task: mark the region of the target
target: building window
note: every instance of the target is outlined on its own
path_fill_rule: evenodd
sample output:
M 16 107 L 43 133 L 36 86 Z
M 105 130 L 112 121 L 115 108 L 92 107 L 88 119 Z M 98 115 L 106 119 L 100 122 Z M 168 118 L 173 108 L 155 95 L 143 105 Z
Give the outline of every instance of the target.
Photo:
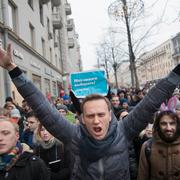
M 30 35 L 30 44 L 34 49 L 35 47 L 35 28 L 31 25 L 33 24 L 29 23 Z
M 54 97 L 57 97 L 57 86 L 55 81 L 53 81 L 52 84 L 52 92 Z
M 48 34 L 50 31 L 50 22 L 48 17 L 47 19 L 47 28 Z
M 17 31 L 17 8 L 14 3 L 13 3 L 9 1 L 8 4 L 8 15 L 9 19 L 7 20 L 9 20 L 9 24 L 10 28 L 12 28 L 13 31 Z
M 48 38 L 49 40 L 53 38 L 53 34 L 50 30 L 50 21 L 48 17 L 47 20 L 47 28 Z
M 50 93 L 50 80 L 48 79 L 44 79 L 45 81 L 45 91 L 46 95 L 48 93 Z
M 45 42 L 45 41 L 42 37 L 41 41 L 42 43 L 42 54 L 45 58 L 46 56 L 46 51 L 45 47 L 46 49 Z
M 43 6 L 40 0 L 39 3 L 39 7 L 40 21 L 43 26 L 44 26 L 43 12 Z
M 52 48 L 48 49 L 50 50 L 50 61 L 52 64 L 53 59 L 52 54 Z
M 32 75 L 32 81 L 35 86 L 40 90 L 41 90 L 41 77 L 37 75 L 33 74 Z
M 55 63 L 57 64 L 55 64 L 58 69 L 58 61 L 57 54 L 55 54 Z
M 28 0 L 29 7 L 30 6 L 33 10 L 33 0 Z

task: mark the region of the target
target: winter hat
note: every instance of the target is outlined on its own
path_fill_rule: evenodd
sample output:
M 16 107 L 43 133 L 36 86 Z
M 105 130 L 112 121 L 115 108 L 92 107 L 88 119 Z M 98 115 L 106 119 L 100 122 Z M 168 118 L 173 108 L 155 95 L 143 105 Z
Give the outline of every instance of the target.
M 62 109 L 66 111 L 67 113 L 68 111 L 68 110 L 67 106 L 63 105 L 57 105 L 56 109 L 57 107 L 57 111 L 58 110 Z
M 13 119 L 13 117 L 17 117 L 20 118 L 21 116 L 19 110 L 16 108 L 12 109 L 10 115 Z
M 63 100 L 69 100 L 70 97 L 67 95 L 65 95 L 61 98 L 63 98 Z

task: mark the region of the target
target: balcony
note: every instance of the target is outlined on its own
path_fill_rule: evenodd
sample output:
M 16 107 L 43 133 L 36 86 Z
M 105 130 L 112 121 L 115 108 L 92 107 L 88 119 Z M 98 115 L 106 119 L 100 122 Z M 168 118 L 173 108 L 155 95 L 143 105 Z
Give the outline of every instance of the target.
M 41 3 L 44 4 L 48 3 L 50 0 L 41 0 Z
M 73 24 L 74 26 L 73 19 L 68 19 L 67 22 L 67 31 L 72 31 L 73 29 Z
M 69 48 L 73 48 L 74 46 L 74 39 L 72 38 L 68 38 L 68 46 Z
M 59 13 L 54 13 L 52 14 L 52 18 L 53 28 L 56 29 L 61 29 L 63 25 L 62 20 L 62 19 Z
M 51 0 L 52 6 L 57 6 L 55 7 L 60 6 L 61 2 L 61 0 Z
M 71 15 L 72 14 L 71 9 L 71 7 L 69 3 L 66 3 L 65 6 L 66 15 Z

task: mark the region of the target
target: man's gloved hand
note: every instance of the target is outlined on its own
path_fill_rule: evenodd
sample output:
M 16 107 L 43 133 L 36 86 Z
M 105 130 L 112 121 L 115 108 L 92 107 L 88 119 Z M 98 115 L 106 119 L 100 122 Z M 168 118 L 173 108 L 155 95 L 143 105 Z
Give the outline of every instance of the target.
M 180 64 L 178 64 L 172 71 L 180 76 Z

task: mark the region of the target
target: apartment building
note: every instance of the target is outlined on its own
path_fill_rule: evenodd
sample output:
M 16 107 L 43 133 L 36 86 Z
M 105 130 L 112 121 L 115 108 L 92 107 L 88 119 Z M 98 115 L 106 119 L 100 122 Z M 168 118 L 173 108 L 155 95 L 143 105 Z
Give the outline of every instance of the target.
M 174 37 L 172 39 L 173 46 L 173 50 L 174 50 L 172 55 L 175 62 L 175 66 L 176 65 L 180 63 L 180 33 L 179 33 Z
M 72 65 L 75 61 L 79 61 L 80 57 L 80 47 L 73 61 L 69 52 L 72 47 L 68 46 L 69 41 L 67 25 L 68 23 L 69 15 L 71 15 L 71 8 L 69 3 L 65 0 L 0 0 L 0 44 L 4 49 L 8 43 L 12 43 L 13 58 L 15 62 L 33 82 L 48 98 L 57 96 L 65 84 L 66 74 L 71 72 L 69 65 L 76 67 L 73 71 L 80 71 L 81 68 Z M 8 77 L 7 73 L 0 69 L 0 85 L 1 89 L 0 96 L 0 104 L 4 103 L 4 98 L 9 95 L 12 95 L 19 103 L 22 99 Z M 74 43 L 78 43 L 76 38 Z
M 154 83 L 159 79 L 163 78 L 164 77 L 179 63 L 180 63 L 180 34 L 177 35 L 173 37 L 173 38 L 166 41 L 160 45 L 148 52 L 146 52 L 139 57 L 138 60 L 139 61 L 141 62 L 137 67 L 138 76 L 140 84 L 143 85 L 147 83 Z

